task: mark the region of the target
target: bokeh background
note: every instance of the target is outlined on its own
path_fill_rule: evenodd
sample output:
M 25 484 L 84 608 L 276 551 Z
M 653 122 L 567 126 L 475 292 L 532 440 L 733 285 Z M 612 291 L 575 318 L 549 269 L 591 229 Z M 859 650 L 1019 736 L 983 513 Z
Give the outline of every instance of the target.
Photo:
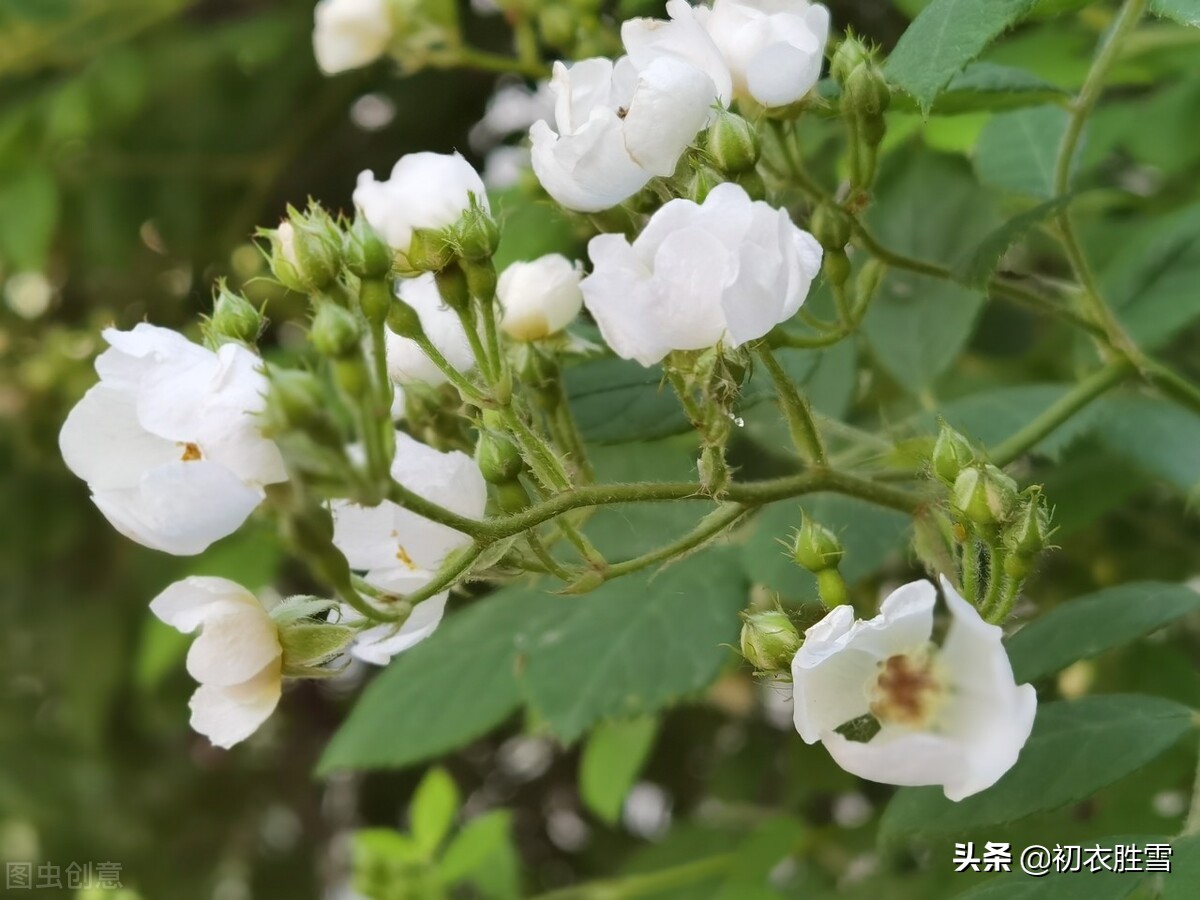
M 428 71 L 402 77 L 390 62 L 331 79 L 317 72 L 310 48 L 312 0 L 2 0 L 0 18 L 0 859 L 121 863 L 129 896 L 178 900 L 345 896 L 349 833 L 358 826 L 400 826 L 420 769 L 318 780 L 313 766 L 366 674 L 293 688 L 261 736 L 232 753 L 217 752 L 186 728 L 189 680 L 181 664 L 187 641 L 151 618 L 146 601 L 178 576 L 210 573 L 291 593 L 307 586 L 267 525 L 252 526 L 197 559 L 179 560 L 140 548 L 109 528 L 60 460 L 55 439 L 66 412 L 92 382 L 101 326 L 142 321 L 194 330 L 218 277 L 271 306 L 268 344 L 287 352 L 290 298 L 262 279 L 264 265 L 249 236 L 309 197 L 346 210 L 358 171 L 386 172 L 399 155 L 413 150 L 472 151 L 466 136 L 494 91 L 496 76 L 464 71 Z M 874 799 L 824 760 L 756 714 L 753 685 L 744 674 L 721 683 L 706 703 L 671 712 L 643 777 L 642 802 L 614 829 L 589 820 L 575 792 L 577 753 L 524 734 L 520 720 L 444 761 L 471 804 L 510 807 L 523 872 L 510 857 L 497 862 L 487 894 L 528 892 L 623 868 L 651 868 L 724 843 L 718 824 L 754 825 L 781 796 L 815 822 L 840 825 L 866 851 Z M 1071 496 L 1072 540 L 1052 565 L 1058 593 L 1140 576 L 1182 580 L 1194 574 L 1198 534 L 1184 497 L 1119 461 L 1108 468 L 1062 476 L 1057 497 Z M 1133 58 L 1119 72 L 1135 103 L 1103 120 L 1099 137 L 1165 198 L 1175 183 L 1194 195 L 1200 145 L 1189 137 L 1200 92 L 1194 44 Z M 1098 24 L 1072 15 L 1026 39 L 1010 38 L 993 55 L 1067 89 L 1079 86 Z M 1190 748 L 1122 786 L 1104 813 L 1127 830 L 1169 831 L 1183 812 Z M 1200 703 L 1192 642 L 1185 635 L 1149 648 L 1130 648 L 1108 668 L 1122 684 Z M 889 46 L 921 3 L 833 2 L 835 21 Z M 974 344 L 1014 370 L 1041 364 L 1004 349 L 1024 346 L 1029 322 L 1002 310 L 986 319 Z M 940 151 L 966 153 L 987 114 L 906 124 L 917 139 Z M 472 43 L 504 52 L 509 32 L 497 18 L 470 17 Z M 1137 105 L 1149 101 L 1180 113 L 1161 120 L 1179 134 L 1139 134 Z M 622 0 L 613 14 L 662 13 L 652 0 Z M 576 237 L 559 221 L 544 240 L 569 247 Z M 1097 498 L 1093 474 L 1119 499 Z M 672 814 L 709 823 L 670 827 Z

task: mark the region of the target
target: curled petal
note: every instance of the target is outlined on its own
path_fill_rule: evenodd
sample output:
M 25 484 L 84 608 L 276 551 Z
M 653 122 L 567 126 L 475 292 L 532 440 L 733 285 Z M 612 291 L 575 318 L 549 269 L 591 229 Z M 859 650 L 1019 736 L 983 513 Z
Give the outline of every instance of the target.
M 391 658 L 423 641 L 435 631 L 442 620 L 449 592 L 442 592 L 416 605 L 408 619 L 398 628 L 392 625 L 384 624 L 369 628 L 359 634 L 351 650 L 355 657 L 375 665 L 386 665 Z M 347 620 L 358 618 L 358 614 L 347 614 Z
M 192 711 L 191 726 L 195 731 L 206 736 L 216 747 L 229 748 L 250 736 L 272 713 L 278 704 L 282 690 L 280 663 L 276 661 L 267 665 L 251 679 L 233 686 L 202 685 L 194 692 L 189 705 Z
M 150 604 L 150 609 L 160 620 L 183 633 L 192 633 L 211 617 L 244 607 L 248 604 L 259 606 L 257 599 L 242 586 L 228 579 L 209 576 L 192 576 L 176 582 L 164 589 Z
M 641 168 L 654 175 L 666 177 L 673 174 L 681 156 L 694 141 L 697 133 L 707 124 L 716 96 L 716 89 L 711 78 L 692 66 L 667 58 L 657 59 L 638 74 L 637 85 L 623 121 L 626 151 Z

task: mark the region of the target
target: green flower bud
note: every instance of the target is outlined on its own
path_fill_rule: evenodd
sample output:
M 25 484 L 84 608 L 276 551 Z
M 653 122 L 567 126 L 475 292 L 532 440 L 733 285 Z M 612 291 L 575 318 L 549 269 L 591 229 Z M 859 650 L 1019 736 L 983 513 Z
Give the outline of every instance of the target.
M 363 277 L 360 282 L 358 299 L 360 308 L 366 320 L 374 326 L 386 322 L 394 300 L 394 293 L 391 279 L 387 277 L 379 278 Z
M 869 62 L 871 58 L 871 51 L 856 37 L 852 33 L 848 33 L 846 38 L 838 46 L 831 59 L 830 72 L 831 77 L 840 85 L 844 87 L 852 72 L 860 66 Z
M 471 309 L 471 296 L 466 274 L 460 266 L 452 265 L 444 268 L 436 273 L 435 278 L 439 292 L 444 302 L 452 309 L 460 313 L 465 313 Z
M 311 619 L 304 619 L 279 628 L 279 639 L 283 654 L 283 674 L 290 677 L 309 673 L 305 670 L 323 665 L 341 654 L 354 639 L 356 630 L 348 626 L 315 621 Z
M 880 117 L 889 107 L 891 99 L 891 91 L 881 71 L 872 61 L 859 66 L 849 75 L 844 86 L 843 104 L 865 117 Z
M 844 550 L 837 537 L 827 528 L 816 522 L 806 514 L 802 514 L 802 522 L 794 537 L 792 557 L 799 565 L 813 573 L 817 573 L 837 568 L 844 554 Z
M 471 205 L 454 227 L 455 239 L 459 256 L 466 260 L 475 262 L 490 259 L 496 251 L 500 238 L 500 227 L 487 209 L 480 205 L 472 195 Z
M 1004 523 L 1010 514 L 1016 499 L 1016 483 L 994 465 L 982 464 L 963 469 L 955 480 L 951 495 L 952 507 L 966 519 L 979 526 L 990 526 Z
M 1051 531 L 1050 522 L 1050 515 L 1039 485 L 1029 488 L 1016 510 L 1003 536 L 1005 545 L 1012 554 L 1027 558 L 1032 558 L 1045 549 Z
M 810 218 L 809 226 L 812 234 L 826 251 L 843 253 L 852 236 L 852 219 L 843 207 L 833 202 L 825 202 L 818 206 Z
M 490 301 L 495 297 L 498 278 L 495 266 L 490 258 L 474 262 L 468 261 L 464 262 L 463 267 L 466 276 L 469 293 L 474 297 L 486 302 Z
M 364 398 L 370 388 L 371 381 L 367 366 L 363 358 L 357 355 L 350 355 L 342 358 L 335 359 L 333 367 L 334 378 L 340 390 L 347 396 L 354 399 Z
M 485 480 L 490 483 L 500 485 L 515 480 L 525 468 L 525 463 L 516 445 L 504 434 L 487 430 L 482 430 L 476 448 L 475 459 Z
M 496 484 L 494 488 L 497 504 L 503 513 L 512 514 L 520 512 L 530 506 L 530 496 L 519 480 L 514 479 L 507 482 Z
M 206 323 L 207 336 L 216 344 L 232 341 L 253 344 L 258 340 L 264 326 L 264 317 L 245 297 L 229 290 L 221 280 L 214 301 L 213 313 Z
M 965 437 L 943 421 L 931 455 L 931 462 L 934 475 L 947 486 L 952 486 L 965 467 L 972 465 L 975 461 L 975 455 L 970 443 Z
M 828 569 L 816 573 L 819 595 L 823 605 L 830 609 L 849 603 L 848 591 L 844 579 L 837 569 Z
M 336 359 L 344 358 L 358 351 L 362 338 L 362 329 L 354 313 L 332 302 L 321 302 L 311 325 L 310 339 L 315 349 L 324 356 Z
M 418 312 L 409 304 L 398 296 L 392 300 L 387 316 L 387 327 L 397 335 L 414 339 L 424 337 L 423 327 Z
M 438 272 L 454 261 L 455 250 L 451 235 L 446 232 L 426 229 L 416 229 L 413 233 L 405 261 L 407 265 L 406 274 L 418 274 L 426 272 Z
M 313 373 L 303 370 L 283 369 L 272 366 L 268 370 L 267 417 L 273 429 L 281 432 L 293 428 L 303 430 L 323 415 L 326 403 L 325 391 L 321 382 Z
M 822 271 L 826 280 L 832 285 L 839 287 L 845 284 L 849 277 L 851 270 L 851 265 L 847 255 L 843 250 L 826 251 L 822 260 Z
M 766 200 L 766 187 L 763 179 L 756 169 L 752 168 L 736 174 L 733 180 L 743 188 L 752 200 Z
M 384 279 L 391 273 L 394 260 L 392 250 L 378 233 L 360 212 L 345 236 L 345 256 L 347 268 L 358 277 L 368 279 Z
M 340 267 L 343 238 L 336 224 L 324 210 L 315 205 L 303 214 L 289 206 L 287 219 L 275 230 L 262 230 L 258 233 L 267 238 L 271 248 L 269 264 L 277 279 L 289 289 L 304 293 L 313 293 L 326 287 L 333 282 Z
M 757 132 L 745 118 L 725 110 L 719 110 L 709 128 L 707 135 L 707 149 L 710 157 L 719 168 L 728 173 L 738 173 L 753 169 L 760 155 L 760 147 Z
M 702 204 L 711 191 L 725 180 L 722 174 L 715 169 L 707 165 L 702 164 L 696 166 L 688 185 L 686 194 L 687 198 L 698 204 Z
M 740 638 L 740 651 L 744 658 L 759 672 L 773 674 L 790 672 L 792 660 L 802 643 L 800 634 L 788 616 L 781 610 L 776 609 L 742 614 L 743 622 Z

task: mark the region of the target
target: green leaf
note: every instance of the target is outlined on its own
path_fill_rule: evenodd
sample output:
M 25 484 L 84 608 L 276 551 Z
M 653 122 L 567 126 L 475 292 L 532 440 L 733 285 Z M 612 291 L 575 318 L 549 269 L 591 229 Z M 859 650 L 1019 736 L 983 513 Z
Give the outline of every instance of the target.
M 1160 900 L 1192 900 L 1200 883 L 1200 835 L 1191 834 L 1176 837 L 1172 842 L 1171 872 L 1163 875 L 1163 892 Z
M 738 844 L 731 867 L 715 896 L 720 900 L 776 900 L 782 894 L 772 882 L 772 874 L 780 864 L 796 853 L 805 834 L 806 826 L 802 821 L 788 817 L 780 817 L 763 823 Z
M 1200 447 L 1200 416 L 1170 402 L 1152 397 L 1121 396 L 1109 398 L 1104 404 L 1105 416 L 1098 429 L 1098 436 L 1111 451 L 1123 457 L 1143 471 L 1169 483 L 1186 493 L 1193 492 L 1200 483 L 1200 454 L 1182 449 Z
M 987 186 L 1041 199 L 1055 196 L 1055 166 L 1059 148 L 1069 119 L 1068 111 L 1058 106 L 1043 106 L 999 114 L 993 117 L 982 130 L 975 152 L 974 163 L 980 182 Z
M 1036 0 L 934 0 L 910 25 L 900 39 L 887 62 L 885 72 L 890 81 L 915 99 L 923 113 L 928 114 L 937 95 L 965 65 L 975 59 L 997 37 L 1027 14 L 1036 4 Z
M 1183 585 L 1151 582 L 1142 582 L 1121 585 L 1079 598 L 1059 606 L 1020 629 L 1006 642 L 1017 682 L 1026 682 L 1051 674 L 1078 660 L 1092 657 L 1103 651 L 1134 640 L 1200 608 L 1200 594 Z
M 996 226 L 997 217 L 992 199 L 978 187 L 966 163 L 956 157 L 922 153 L 892 157 L 878 187 L 877 200 L 869 214 L 870 226 L 883 244 L 906 255 L 952 265 Z M 887 273 L 864 323 L 864 332 L 879 362 L 900 384 L 917 394 L 951 365 L 970 336 L 983 301 L 982 294 L 952 282 L 893 268 Z
M 1101 272 L 1101 290 L 1138 344 L 1150 349 L 1161 346 L 1200 317 L 1200 292 L 1195 289 L 1200 276 L 1200 206 L 1191 206 L 1172 215 L 1157 219 L 1137 231 Z
M 556 600 L 565 613 L 555 626 L 535 636 L 528 647 L 524 679 L 530 703 L 563 742 L 572 741 L 601 719 L 652 712 L 710 685 L 728 656 L 727 646 L 736 639 L 739 625 L 737 613 L 745 605 L 748 586 L 736 562 L 736 551 L 731 548 L 713 548 L 655 573 L 626 576 L 583 596 Z
M 451 841 L 439 865 L 439 872 L 443 883 L 449 887 L 470 881 L 483 896 L 501 898 L 514 898 L 519 896 L 519 859 L 513 846 L 512 829 L 512 813 L 508 810 L 494 810 L 471 820 Z
M 967 286 L 983 290 L 1011 246 L 1022 238 L 1033 228 L 1057 213 L 1071 202 L 1073 195 L 1067 194 L 1042 203 L 1021 213 L 987 235 L 969 256 L 960 262 L 955 271 L 955 277 Z
M 910 838 L 924 839 L 1007 822 L 1084 799 L 1153 760 L 1195 726 L 1189 708 L 1157 697 L 1134 695 L 1107 695 L 1047 704 L 1040 708 L 1031 736 L 1015 766 L 991 788 L 957 803 L 947 800 L 939 787 L 901 788 L 887 808 L 880 825 L 880 840 L 893 843 Z
M 583 804 L 608 825 L 617 825 L 625 798 L 641 770 L 652 748 L 658 732 L 658 719 L 651 715 L 631 719 L 602 722 L 591 732 L 586 740 L 580 762 L 579 790 Z
M 933 104 L 932 113 L 936 116 L 955 116 L 965 114 L 1000 111 L 1031 106 L 1043 105 L 1065 97 L 1066 93 L 1062 88 L 1052 84 L 1023 69 L 986 62 L 974 62 L 952 78 Z M 898 113 L 919 113 L 917 102 L 905 93 L 894 95 L 889 110 Z M 821 97 L 835 101 L 841 95 L 838 86 L 831 80 L 821 82 Z
M 635 362 L 611 358 L 587 361 L 564 370 L 564 382 L 577 423 L 585 441 L 597 443 L 619 443 L 637 440 L 652 440 L 688 431 L 690 426 L 672 389 L 666 384 L 660 367 L 646 368 Z
M 1150 0 L 1149 10 L 1152 14 L 1162 17 L 1171 19 L 1184 25 L 1200 27 L 1200 0 Z
M 442 767 L 434 767 L 429 770 L 416 789 L 409 811 L 411 834 L 417 846 L 426 857 L 433 857 L 449 833 L 460 802 L 458 788 L 452 777 Z
M 483 734 L 501 723 L 519 707 L 520 693 L 516 674 L 523 640 L 560 614 L 563 601 L 528 586 L 503 589 L 450 616 L 429 639 L 396 658 L 365 690 L 350 715 L 328 744 L 319 766 L 319 772 L 408 766 L 444 753 Z
M 560 253 L 574 259 L 582 255 L 583 241 L 574 233 L 570 219 L 556 206 L 531 199 L 519 187 L 490 192 L 490 204 L 502 226 L 502 239 L 494 259 L 497 269 L 501 270 L 514 261 L 531 260 L 546 254 Z
M 845 552 L 840 570 L 848 583 L 853 584 L 874 572 L 888 559 L 902 555 L 910 519 L 902 513 L 877 506 L 855 498 L 834 494 L 818 494 L 799 501 L 785 501 L 771 505 L 753 520 L 753 531 L 741 548 L 742 564 L 750 580 L 781 593 L 785 599 L 795 601 L 817 601 L 817 587 L 815 577 L 792 560 L 786 545 L 794 529 L 799 526 L 802 510 L 818 522 L 833 531 L 842 542 Z

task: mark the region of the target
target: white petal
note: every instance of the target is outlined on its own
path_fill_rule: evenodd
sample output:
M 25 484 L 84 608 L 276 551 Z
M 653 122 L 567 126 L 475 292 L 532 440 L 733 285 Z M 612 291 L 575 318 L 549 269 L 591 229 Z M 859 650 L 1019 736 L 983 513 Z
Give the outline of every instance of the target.
M 315 8 L 313 40 L 314 52 L 318 64 L 324 73 L 333 74 L 367 65 L 383 53 L 392 37 L 391 21 L 384 0 L 322 0 Z
M 210 355 L 210 351 L 189 341 L 176 331 L 147 323 L 140 323 L 129 331 L 120 331 L 114 328 L 105 329 L 101 334 L 111 347 L 96 359 L 96 369 L 102 380 L 115 385 L 137 386 L 163 361 L 177 361 L 189 358 L 204 359 Z
M 651 270 L 636 257 L 633 249 L 621 235 L 603 234 L 592 238 L 588 247 L 594 271 L 579 284 L 586 307 L 596 321 L 607 344 L 619 357 L 635 360 L 648 367 L 662 360 L 671 349 L 664 339 L 653 311 L 658 303 Z
M 648 68 L 658 59 L 671 58 L 690 65 L 708 76 L 714 86 L 714 94 L 727 106 L 733 93 L 730 73 L 719 51 L 697 16 L 700 11 L 683 0 L 669 0 L 666 6 L 670 21 L 647 18 L 634 18 L 623 23 L 621 29 L 622 41 L 633 63 L 640 69 Z
M 269 384 L 262 370 L 262 360 L 256 355 L 238 344 L 225 344 L 217 353 L 218 364 L 202 414 L 202 431 L 196 438 L 207 458 L 224 465 L 250 486 L 260 486 L 286 480 L 287 476 L 281 455 L 276 445 L 261 434 L 261 415 L 265 408 Z
M 391 469 L 392 477 L 420 496 L 469 518 L 481 518 L 486 507 L 487 489 L 478 465 L 471 457 L 460 451 L 438 451 L 402 432 L 397 432 L 395 437 L 397 449 Z
M 271 662 L 251 680 L 232 686 L 201 685 L 194 693 L 189 704 L 192 711 L 191 726 L 195 731 L 206 736 L 217 747 L 228 748 L 250 736 L 274 712 L 281 695 L 281 675 L 279 662 Z
M 897 654 L 906 653 L 923 648 L 931 639 L 937 593 L 931 582 L 924 580 L 918 580 L 897 588 L 881 604 L 879 615 L 863 623 L 848 645 L 872 654 L 881 660 Z
M 835 732 L 827 732 L 821 740 L 833 759 L 844 770 L 867 780 L 888 784 L 908 786 L 939 785 L 959 778 L 967 765 L 963 746 L 948 738 L 925 732 L 914 732 L 886 726 L 868 742 L 852 741 Z
M 224 578 L 208 576 L 191 576 L 172 584 L 162 591 L 150 604 L 150 609 L 160 620 L 184 633 L 190 633 L 203 624 L 208 618 L 247 604 L 259 605 L 257 599 L 247 590 L 235 582 Z
M 711 78 L 692 66 L 667 58 L 657 59 L 638 74 L 637 86 L 623 122 L 626 148 L 630 157 L 646 171 L 659 176 L 672 176 L 681 156 L 695 140 L 696 135 L 708 122 L 716 96 L 716 89 Z
M 582 274 L 578 265 L 560 254 L 550 254 L 529 262 L 513 262 L 501 273 L 497 285 L 496 294 L 502 308 L 501 328 L 517 340 L 536 340 L 561 330 L 574 319 L 582 307 L 582 295 L 579 289 L 579 282 Z
M 820 622 L 806 630 L 804 643 L 793 658 L 792 665 L 795 727 L 806 743 L 815 743 L 825 733 L 868 712 L 867 687 L 877 674 L 878 658 L 872 654 L 847 647 L 862 624 L 855 621 L 852 607 L 844 605 L 832 609 Z
M 814 39 L 799 46 L 784 42 L 775 43 L 765 47 L 751 58 L 746 69 L 747 90 L 756 101 L 768 108 L 787 105 L 800 100 L 815 86 L 820 76 L 823 61 L 822 48 Z
M 530 132 L 532 144 L 531 164 L 542 186 L 551 197 L 568 209 L 586 212 L 597 212 L 612 207 L 636 193 L 650 180 L 651 174 L 636 163 L 627 150 L 621 122 L 614 109 L 596 109 L 589 120 L 572 134 L 559 136 L 543 121 L 535 123 Z
M 177 443 L 152 435 L 143 428 L 137 417 L 135 394 L 131 388 L 117 387 L 101 382 L 90 389 L 68 415 L 59 436 L 59 447 L 66 465 L 95 491 L 116 490 L 135 487 L 145 471 L 181 459 L 182 450 Z
M 225 605 L 216 615 L 210 615 L 203 623 L 199 637 L 192 643 L 187 659 L 187 671 L 198 683 L 222 686 L 232 686 L 245 682 L 282 654 L 276 625 L 255 598 L 253 603 L 247 602 Z
M 461 372 L 468 373 L 474 368 L 475 360 L 461 318 L 442 301 L 433 274 L 426 274 L 416 278 L 399 280 L 397 294 L 416 311 L 426 336 L 452 367 Z M 387 359 L 390 378 L 398 384 L 424 383 L 433 386 L 445 383 L 448 378 L 425 354 L 415 342 L 387 331 Z
M 359 634 L 351 650 L 353 656 L 376 665 L 385 665 L 391 658 L 427 638 L 436 630 L 443 616 L 449 592 L 442 592 L 416 605 L 408 619 L 397 629 L 390 625 L 384 624 L 367 629 Z
M 263 499 L 261 494 L 247 487 L 227 469 L 209 461 L 180 461 L 147 471 L 136 488 L 93 492 L 93 501 L 114 527 L 124 535 L 148 547 L 177 555 L 192 555 L 201 552 L 215 541 L 236 530 Z
M 690 227 L 678 230 L 666 238 L 660 246 L 654 261 L 654 278 L 661 307 L 658 316 L 663 340 L 674 350 L 695 350 L 714 346 L 720 342 L 726 331 L 726 322 L 721 300 L 724 290 L 731 276 L 732 260 L 729 251 L 717 238 L 701 228 Z
M 396 560 L 396 541 L 392 533 L 392 524 L 395 505 L 385 501 L 374 507 L 365 507 L 336 499 L 330 505 L 334 526 L 333 542 L 346 558 L 351 569 L 361 571 L 386 565 L 394 565 Z

